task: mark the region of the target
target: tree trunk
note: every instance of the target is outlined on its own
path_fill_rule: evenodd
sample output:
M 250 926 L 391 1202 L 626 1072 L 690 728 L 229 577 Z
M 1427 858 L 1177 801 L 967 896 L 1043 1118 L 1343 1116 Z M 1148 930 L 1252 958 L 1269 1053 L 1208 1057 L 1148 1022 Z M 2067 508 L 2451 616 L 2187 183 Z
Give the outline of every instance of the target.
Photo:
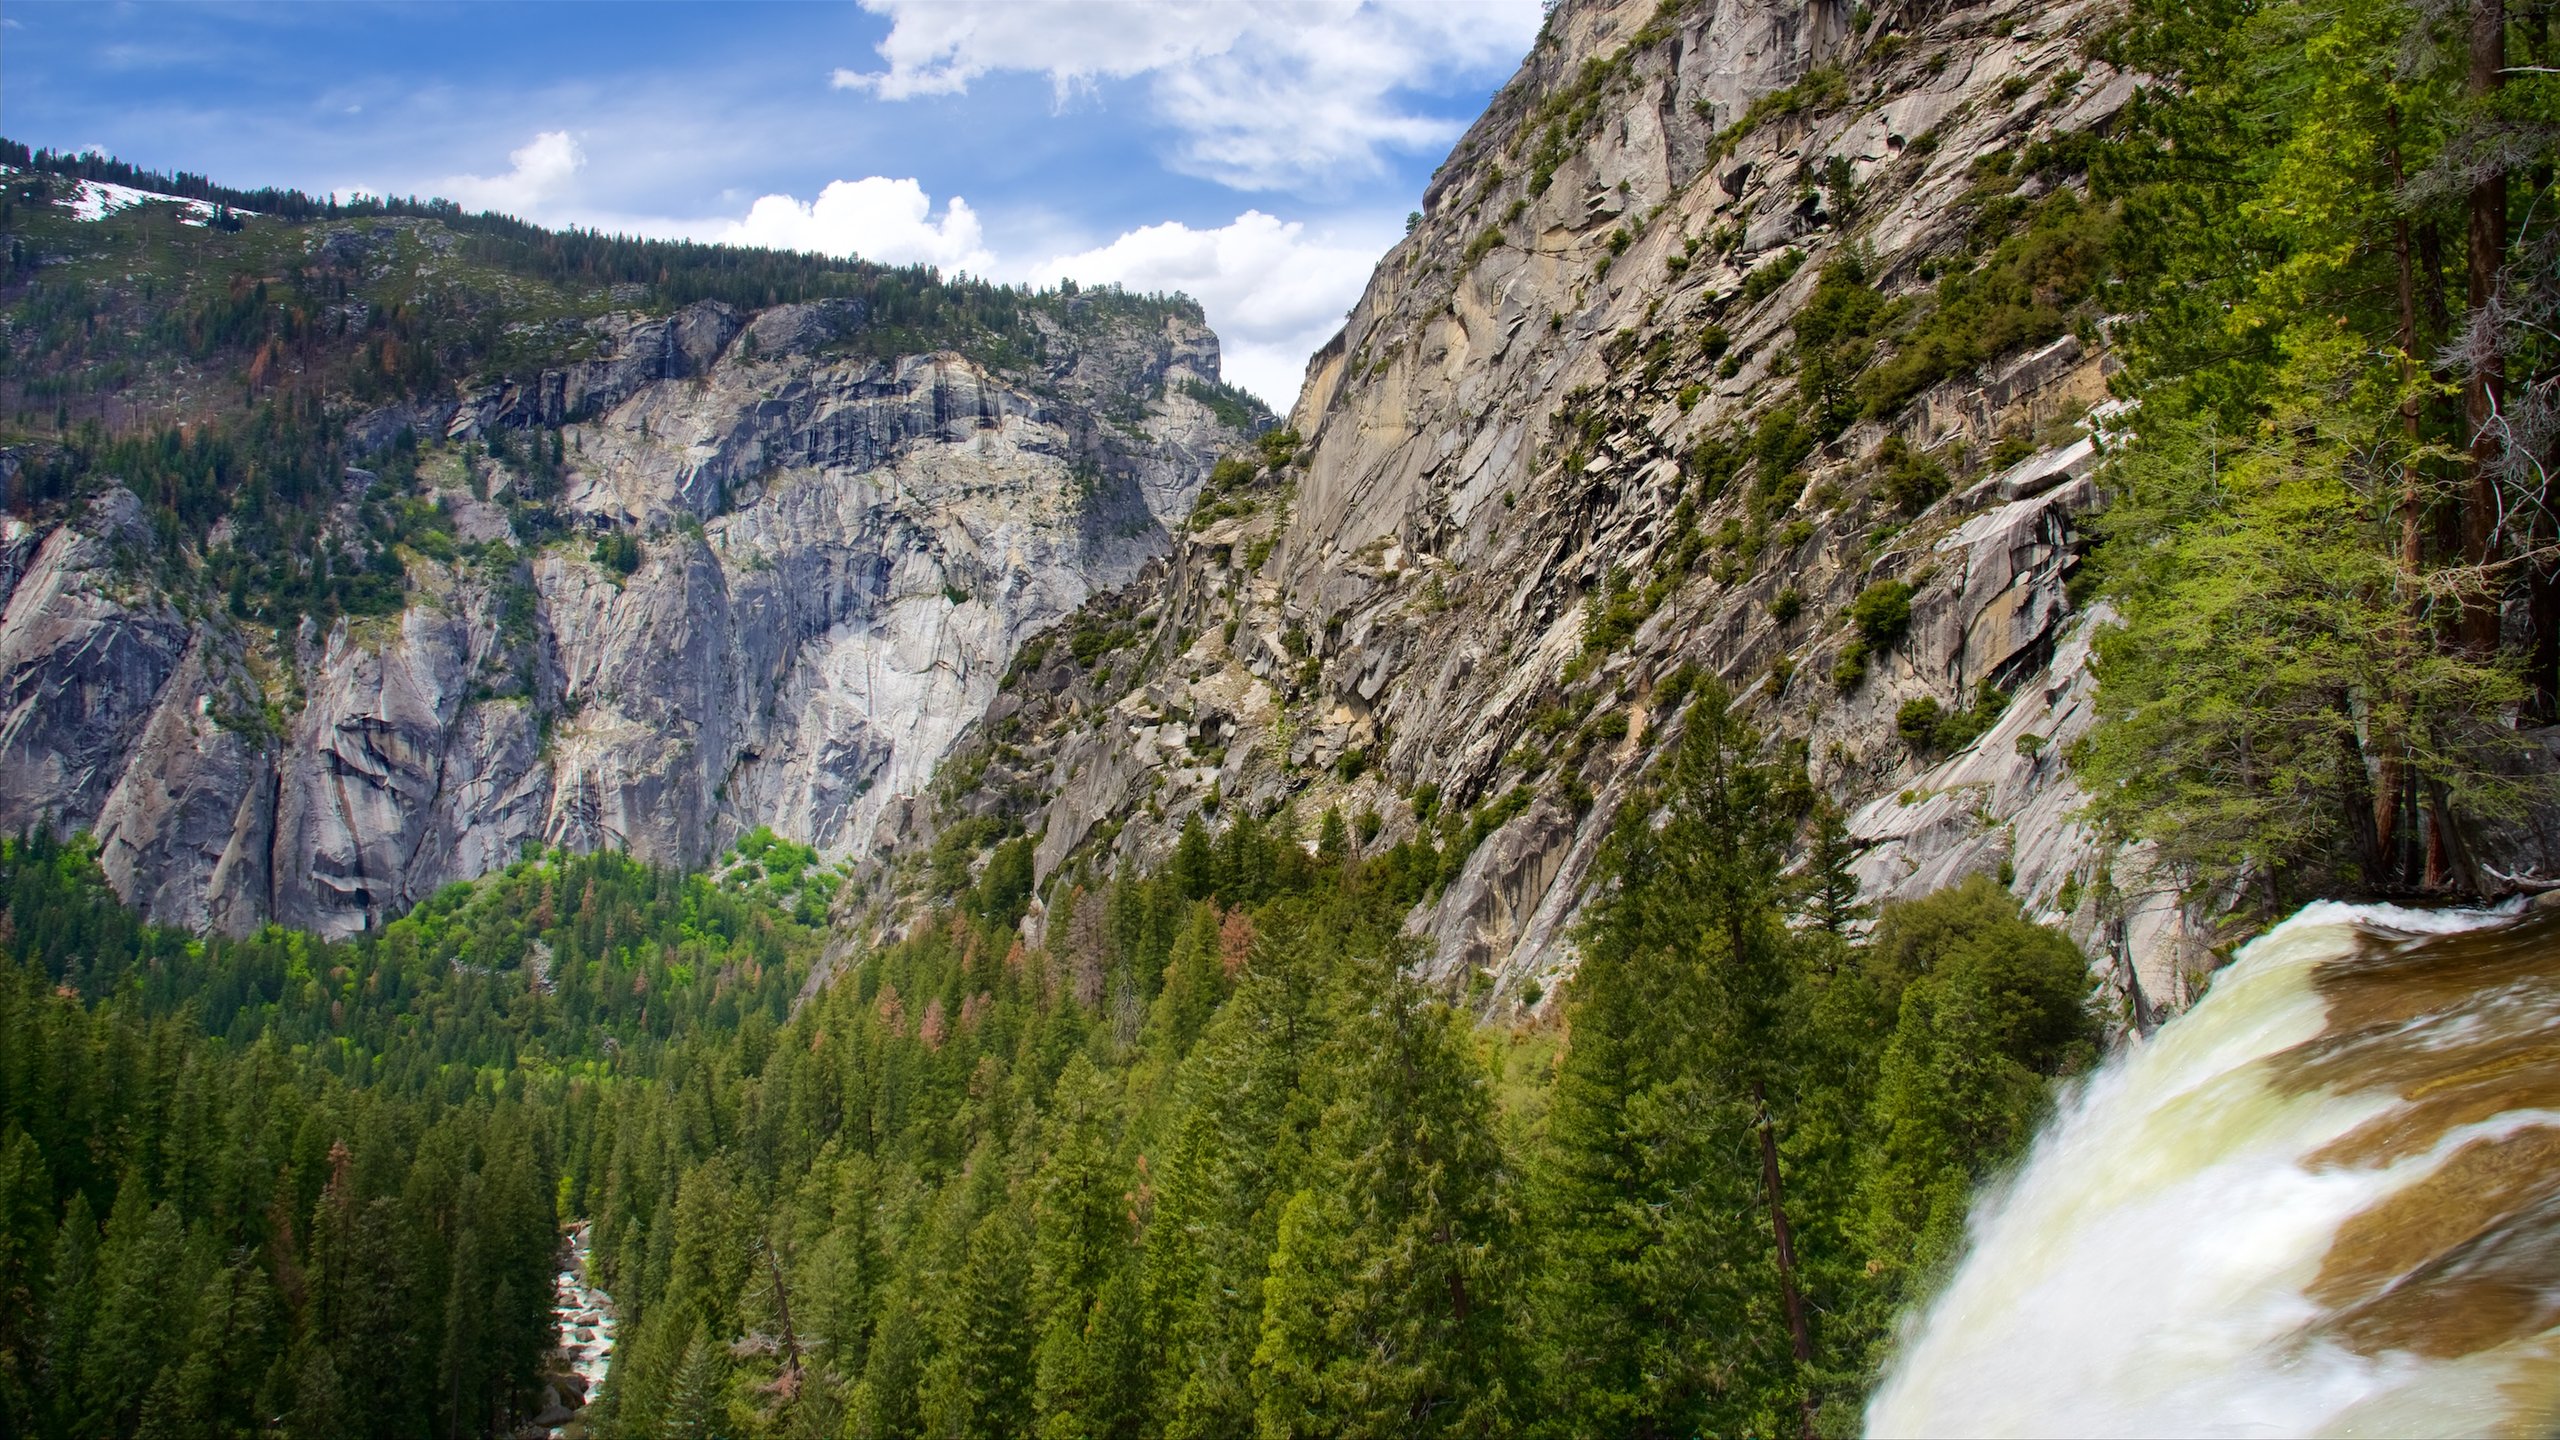
M 2502 450 L 2498 411 L 2503 398 L 2503 366 L 2493 336 L 2474 354 L 2465 385 L 2465 412 L 2470 435 L 2471 483 L 2464 516 L 2464 558 L 2476 568 L 2491 565 L 2497 540 L 2497 474 Z M 2475 324 L 2497 298 L 2497 284 L 2506 246 L 2507 181 L 2502 169 L 2478 179 L 2469 195 L 2467 237 L 2468 304 Z M 2476 104 L 2486 102 L 2499 88 L 2505 63 L 2505 0 L 2471 0 L 2467 92 Z M 2494 595 L 2472 597 L 2465 605 L 2464 642 L 2476 655 L 2485 657 L 2495 652 L 2499 637 L 2499 609 Z
M 1766 1101 L 1764 1085 L 1755 1079 L 1751 1093 L 1758 1112 L 1760 1146 L 1765 1188 L 1771 1220 L 1784 1308 L 1798 1369 L 1803 1372 L 1811 1363 L 1809 1331 L 1802 1298 L 1797 1285 L 1791 1233 L 1785 1214 L 1775 1127 Z M 1813 1434 L 1813 1402 L 1809 1389 L 1802 1397 L 1805 1434 L 1809 1437 Z
M 2529 715 L 2542 724 L 2560 723 L 2560 560 L 2546 559 L 2528 568 L 2528 612 L 2531 635 L 2528 657 Z M 2531 533 L 2531 543 L 2536 552 L 2548 552 L 2560 544 L 2560 492 L 2555 492 L 2555 481 L 2560 479 L 2560 436 L 2555 436 L 2544 457 L 2542 483 Z M 2560 59 L 2560 4 L 2542 0 L 2538 26 L 2527 24 L 2535 65 L 2548 68 Z M 2550 191 L 2554 167 L 2547 151 L 2528 174 L 2532 194 L 2541 195 Z
M 768 1243 L 763 1246 L 775 1294 L 777 1314 L 788 1363 L 788 1373 L 796 1380 L 803 1367 L 802 1357 L 789 1309 L 786 1281 L 772 1246 Z
M 2364 756 L 2350 728 L 2341 731 L 2338 740 L 2343 787 L 2343 818 L 2361 880 L 2369 893 L 2379 893 L 2388 885 L 2387 853 L 2381 845 L 2377 816 L 2391 809 L 2390 790 L 2370 791 Z M 2340 713 L 2353 725 L 2344 697 L 2337 702 Z
M 2405 670 L 2415 660 L 2420 638 L 2420 568 L 2423 560 L 2420 487 L 2416 454 L 2421 436 L 2421 415 L 2415 380 L 2417 347 L 2415 284 L 2410 223 L 2404 215 L 2394 222 L 2394 254 L 2397 288 L 2400 373 L 2404 394 L 2400 409 L 2405 441 L 2409 448 L 2402 461 L 2399 512 L 2398 569 L 2405 628 L 2399 658 L 2403 684 L 2398 700 L 2405 703 L 2409 690 Z M 2406 758 L 2406 733 L 2395 728 L 2378 737 L 2379 767 L 2373 798 L 2371 852 L 2395 880 L 2399 869 L 2393 858 Z M 2402 154 L 2397 139 L 2400 115 L 2395 105 L 2386 112 L 2394 133 L 2389 159 L 2395 191 L 2404 179 Z

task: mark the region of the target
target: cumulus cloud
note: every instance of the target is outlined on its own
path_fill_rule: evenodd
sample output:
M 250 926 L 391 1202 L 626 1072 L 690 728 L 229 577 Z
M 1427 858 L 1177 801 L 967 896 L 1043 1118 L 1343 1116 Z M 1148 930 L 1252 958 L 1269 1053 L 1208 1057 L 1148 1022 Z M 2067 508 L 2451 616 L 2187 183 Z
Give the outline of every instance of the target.
M 717 242 L 816 252 L 894 264 L 921 263 L 1003 281 L 1045 286 L 1070 279 L 1084 285 L 1118 285 L 1135 292 L 1183 292 L 1198 300 L 1221 340 L 1224 377 L 1282 409 L 1294 400 L 1308 355 L 1332 335 L 1366 283 L 1374 258 L 1394 242 L 1398 226 L 1382 217 L 1323 230 L 1250 209 L 1225 226 L 1199 228 L 1173 221 L 1134 228 L 1099 246 L 1035 261 L 997 254 L 986 241 L 978 213 L 963 199 L 953 196 L 936 217 L 933 198 L 915 178 L 871 177 L 830 182 L 813 202 L 775 193 L 756 200 L 742 219 L 706 223 L 640 222 L 620 227 L 643 233 L 684 234 Z
M 888 68 L 868 73 L 838 68 L 831 79 L 838 88 L 867 90 L 889 100 L 964 92 L 975 79 L 1001 70 L 1046 74 L 1062 102 L 1101 79 L 1148 78 L 1157 113 L 1178 135 L 1167 161 L 1179 170 L 1248 191 L 1304 187 L 1383 171 L 1385 151 L 1428 150 L 1454 139 L 1460 122 L 1414 108 L 1409 93 L 1470 70 L 1511 61 L 1525 48 L 1541 21 L 1538 0 L 1315 0 L 1249 5 L 1210 0 L 1095 0 L 956 5 L 929 0 L 862 0 L 866 7 L 893 17 L 890 33 L 877 48 Z
M 755 200 L 745 217 L 711 237 L 727 243 L 852 256 L 889 264 L 930 264 L 948 270 L 987 274 L 996 267 L 977 216 L 964 199 L 952 197 L 938 221 L 932 214 L 932 200 L 916 178 L 871 177 L 830 182 L 813 201 L 803 202 L 787 194 L 770 194 Z
M 1200 230 L 1174 221 L 1137 228 L 1100 247 L 1030 266 L 1023 277 L 1039 284 L 1072 278 L 1081 284 L 1117 284 L 1134 291 L 1182 291 L 1198 299 L 1222 342 L 1224 376 L 1282 410 L 1294 401 L 1308 356 L 1331 336 L 1361 292 L 1375 258 L 1392 240 L 1392 230 L 1380 225 L 1376 234 L 1311 235 L 1303 224 L 1251 209 L 1226 226 Z
M 464 174 L 449 177 L 437 183 L 437 192 L 471 209 L 487 209 L 524 216 L 533 214 L 561 191 L 586 161 L 583 151 L 568 131 L 545 131 L 509 155 L 512 169 L 501 175 L 488 177 Z

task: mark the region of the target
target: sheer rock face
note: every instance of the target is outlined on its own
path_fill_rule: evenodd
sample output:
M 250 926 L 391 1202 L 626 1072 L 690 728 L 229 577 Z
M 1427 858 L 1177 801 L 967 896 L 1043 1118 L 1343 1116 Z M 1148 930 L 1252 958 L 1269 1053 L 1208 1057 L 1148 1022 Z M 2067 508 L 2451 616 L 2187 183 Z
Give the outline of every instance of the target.
M 407 610 L 277 637 L 237 627 L 161 560 L 137 502 L 118 489 L 49 534 L 12 524 L 1 536 L 0 824 L 94 829 L 112 882 L 155 919 L 236 930 L 272 920 L 338 936 L 382 922 L 440 886 L 508 864 L 528 842 L 623 847 L 650 860 L 699 865 L 741 829 L 761 824 L 843 856 L 895 842 L 908 806 L 1028 637 L 1156 557 L 1216 454 L 1246 439 L 1185 393 L 1184 382 L 1217 380 L 1216 337 L 1177 317 L 1159 331 L 1116 314 L 1046 331 L 1043 373 L 999 374 L 954 353 L 852 358 L 830 348 L 863 322 L 859 304 L 838 302 L 740 314 L 718 304 L 593 324 L 595 358 L 524 381 L 376 412 L 354 425 L 354 444 L 386 444 L 403 429 L 463 441 L 530 424 L 561 428 L 567 460 L 560 502 L 576 532 L 501 563 L 410 556 Z M 451 464 L 429 477 L 463 539 L 513 539 L 501 500 L 512 472 L 483 473 L 480 498 Z M 594 531 L 634 537 L 640 564 L 626 575 L 598 563 Z
M 1689 457 L 1703 438 L 1748 437 L 1761 417 L 1797 399 L 1793 327 L 1826 265 L 1863 246 L 1873 289 L 1923 304 L 1939 268 L 1972 263 L 1981 157 L 2091 130 L 2123 108 L 2133 80 L 2081 56 L 2076 37 L 2109 17 L 2102 1 L 1878 6 L 1862 32 L 1843 3 L 1713 0 L 1671 10 L 1648 0 L 1566 0 L 1527 61 L 1437 173 L 1416 229 L 1383 259 L 1341 333 L 1313 360 L 1291 421 L 1307 445 L 1258 510 L 1205 526 L 1118 603 L 1158 621 L 1147 660 L 1039 670 L 994 711 L 1040 805 L 1040 871 L 1165 854 L 1189 815 L 1293 805 L 1306 836 L 1325 807 L 1380 817 L 1372 850 L 1414 834 L 1422 786 L 1446 813 L 1528 791 L 1411 923 L 1427 970 L 1496 1010 L 1558 986 L 1602 837 L 1638 776 L 1665 754 L 1680 726 L 1655 689 L 1686 663 L 1718 673 L 1853 820 L 1869 899 L 1913 895 L 2005 863 L 2033 914 L 2070 923 L 2118 978 L 2171 1005 L 2181 998 L 2180 916 L 2167 896 L 2133 896 L 2133 946 L 2111 957 L 2094 894 L 2108 859 L 2080 827 L 2059 751 L 2089 723 L 2086 624 L 2066 590 L 2096 454 L 2083 413 L 2104 400 L 2109 361 L 2096 331 L 2035 342 L 1943 381 L 1814 449 L 1802 489 L 1765 499 L 1756 554 L 1715 542 L 1677 559 L 1692 514 L 1700 537 L 1746 521 L 1750 473 L 1709 494 Z M 1997 726 L 1951 758 L 1915 751 L 1896 726 L 1907 700 L 1962 708 L 1988 680 L 2019 697 Z M 1830 678 L 1853 634 L 1848 602 L 1888 578 L 1913 585 L 1912 620 L 1845 690 Z M 1911 517 L 1878 496 L 1878 450 L 1892 436 L 1953 470 L 1956 491 Z M 1622 639 L 1588 644 L 1614 579 L 1664 588 Z M 2033 437 L 2028 457 L 2002 469 L 1984 462 L 1996 439 Z M 2136 892 L 2138 866 L 2116 864 L 2115 885 Z M 1801 105 L 1753 107 L 1792 88 Z

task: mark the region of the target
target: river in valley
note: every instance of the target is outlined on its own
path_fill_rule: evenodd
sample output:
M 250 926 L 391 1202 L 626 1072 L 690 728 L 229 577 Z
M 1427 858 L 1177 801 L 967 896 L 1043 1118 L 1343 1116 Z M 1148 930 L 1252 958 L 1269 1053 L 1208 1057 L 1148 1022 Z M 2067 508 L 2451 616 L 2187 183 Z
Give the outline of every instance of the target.
M 563 1246 L 564 1263 L 555 1280 L 556 1349 L 545 1377 L 544 1404 L 534 1423 L 538 1433 L 561 1440 L 575 1440 L 584 1433 L 583 1412 L 609 1369 L 614 1348 L 616 1321 L 609 1296 L 589 1283 L 591 1223 L 580 1220 L 567 1231 Z

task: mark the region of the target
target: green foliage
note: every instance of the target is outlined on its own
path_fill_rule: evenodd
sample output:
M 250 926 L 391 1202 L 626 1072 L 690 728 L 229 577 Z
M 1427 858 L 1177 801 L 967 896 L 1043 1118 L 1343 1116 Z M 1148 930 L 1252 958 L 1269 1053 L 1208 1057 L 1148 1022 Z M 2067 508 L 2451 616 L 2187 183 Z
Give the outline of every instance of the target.
M 2517 475 L 2499 431 L 2476 437 L 2459 394 L 2494 350 L 2507 374 L 2549 384 L 2560 354 L 2516 306 L 2551 314 L 2549 174 L 2489 156 L 2489 136 L 2560 127 L 2560 82 L 2513 71 L 2490 106 L 2465 100 L 2466 34 L 2407 6 L 2379 1 L 2321 8 L 2291 3 L 2140 8 L 2106 48 L 2179 83 L 2131 113 L 2142 144 L 2100 152 L 2091 176 L 2125 195 L 2124 239 L 2143 263 L 2121 388 L 2141 401 L 2137 434 L 2102 477 L 2113 495 L 2097 567 L 2123 621 L 2098 639 L 2100 725 L 2074 757 L 2099 819 L 2118 835 L 2155 841 L 2171 875 L 2270 913 L 2315 894 L 2408 887 L 2485 889 L 2464 837 L 2522 812 L 2507 706 L 2552 712 L 2550 574 L 2522 580 L 2519 528 L 2498 529 L 2491 514 L 2549 511 L 2548 483 Z M 2501 311 L 2479 314 L 2476 274 L 2503 271 Z M 2551 44 L 2530 27 L 2497 38 L 2513 49 Z M 2521 605 L 2532 618 L 2518 637 L 2493 617 Z M 2506 170 L 2504 193 L 2457 178 Z M 2501 254 L 2468 253 L 2485 235 L 2503 238 Z
M 1932 384 L 2018 349 L 2056 339 L 2067 331 L 2082 306 L 2095 300 L 2115 267 L 2120 218 L 2113 207 L 2085 201 L 2066 188 L 2036 203 L 2019 232 L 2007 236 L 1979 266 L 1945 276 L 1908 330 L 1894 340 L 1891 355 L 1858 378 L 1854 388 L 1858 413 L 1874 419 L 1890 416 Z
M 1860 639 L 1873 649 L 1888 648 L 1899 641 L 1908 628 L 1914 591 L 1909 583 L 1898 580 L 1886 580 L 1870 585 L 1851 602 L 1846 613 Z
M 1681 575 L 1675 570 L 1665 570 L 1639 588 L 1623 570 L 1614 568 L 1603 590 L 1587 598 L 1583 653 L 1588 656 L 1609 654 L 1626 644 L 1675 589 Z
M 616 577 L 627 577 L 637 571 L 645 559 L 645 552 L 637 539 L 626 532 L 615 531 L 600 537 L 590 555 L 593 562 Z
M 1275 429 L 1266 431 L 1258 437 L 1256 444 L 1266 466 L 1275 470 L 1284 468 L 1293 462 L 1304 441 L 1295 429 Z
M 1775 259 L 1762 263 L 1745 277 L 1739 292 L 1742 303 L 1750 305 L 1759 303 L 1791 280 L 1804 263 L 1807 256 L 1800 249 L 1790 248 Z
M 335 945 L 280 931 L 198 940 L 136 922 L 108 893 L 87 849 L 35 837 L 0 844 L 0 950 L 0 1283 L 36 1301 L 0 1323 L 0 1401 L 13 1434 L 250 1433 L 278 1414 L 325 1434 L 398 1433 L 421 1422 L 473 1432 L 500 1416 L 529 1416 L 546 1345 L 560 1199 L 578 1207 L 598 1154 L 565 1141 L 615 1075 L 641 1074 L 706 1031 L 746 1048 L 781 1015 L 813 948 L 803 931 L 699 878 L 683 881 L 615 857 L 534 862 L 441 895 L 372 939 Z M 72 1365 L 38 1365 L 43 1354 L 85 1357 Z
M 2396 750 L 2470 814 L 2508 814 L 2520 798 L 2496 764 L 2504 748 L 2489 719 L 2521 693 L 2509 667 L 2438 649 L 2432 629 L 2411 625 L 2394 554 L 2373 541 L 2371 451 L 2356 430 L 2388 427 L 2397 418 L 2375 397 L 2296 372 L 2277 383 L 2296 388 L 2264 434 L 2226 438 L 2205 418 L 2149 417 L 2142 442 L 2114 471 L 2126 502 L 2107 526 L 2110 581 L 2125 620 L 2098 637 L 2101 725 L 2075 759 L 2093 794 L 2092 813 L 2120 832 L 2157 840 L 2166 861 L 2197 884 L 2222 883 L 2255 868 L 2267 907 L 2366 884 L 2377 857 L 2358 854 L 2359 811 L 2371 812 L 2366 749 Z M 2321 337 L 2317 363 L 2345 365 L 2350 337 Z
M 841 883 L 841 873 L 822 863 L 814 848 L 779 837 L 769 828 L 760 826 L 740 838 L 723 861 L 715 864 L 713 873 L 724 889 L 756 898 L 789 914 L 806 926 L 822 924 Z
M 1763 484 L 1775 483 L 1776 478 L 1794 474 L 1819 443 L 1817 433 L 1806 424 L 1804 414 L 1793 407 L 1781 406 L 1765 413 L 1755 428 L 1749 450 L 1758 463 Z
M 1893 318 L 1896 310 L 1868 281 L 1873 258 L 1853 247 L 1825 267 L 1811 297 L 1794 318 L 1799 400 L 1820 435 L 1835 438 L 1859 412 L 1853 384 L 1873 356 L 1876 336 Z
M 1827 109 L 1837 105 L 1848 97 L 1848 82 L 1844 71 L 1835 64 L 1815 67 L 1794 84 L 1756 99 L 1742 118 L 1723 140 L 1728 148 L 1732 141 L 1764 124 L 1793 117 L 1802 113 Z
M 1271 419 L 1269 409 L 1248 392 L 1230 385 L 1193 379 L 1182 382 L 1181 393 L 1207 407 L 1219 423 L 1237 431 L 1251 433 L 1269 424 Z
M 1134 628 L 1124 624 L 1112 624 L 1107 618 L 1094 614 L 1089 608 L 1078 611 L 1069 629 L 1068 648 L 1079 666 L 1090 669 L 1104 656 L 1129 644 L 1138 637 Z
M 1908 516 L 1920 514 L 1948 490 L 1950 482 L 1946 470 L 1934 457 L 1909 445 L 1898 435 L 1888 436 L 1880 446 L 1872 462 L 1882 496 L 1897 511 Z
M 1854 630 L 1840 649 L 1832 673 L 1833 684 L 1843 692 L 1852 691 L 1864 681 L 1872 655 L 1897 643 L 1907 629 L 1910 618 L 1913 587 L 1906 582 L 1891 579 L 1870 585 L 1854 599 L 1846 612 Z
M 1969 910 L 1870 962 L 1847 936 L 1855 905 L 1837 820 L 1814 817 L 1818 884 L 1781 881 L 1777 856 L 1806 805 L 1708 680 L 1686 669 L 1655 685 L 1659 706 L 1689 705 L 1662 830 L 1624 823 L 1546 1131 L 1506 1124 L 1499 1106 L 1545 1098 L 1497 1086 L 1464 1019 L 1413 978 L 1403 916 L 1487 835 L 1533 803 L 1525 786 L 1457 812 L 1418 792 L 1428 833 L 1360 859 L 1336 811 L 1310 854 L 1290 813 L 1188 824 L 1163 870 L 1053 888 L 1045 945 L 1020 942 L 1031 842 L 983 822 L 950 826 L 935 865 L 953 901 L 846 957 L 830 985 L 791 1008 L 821 935 L 789 917 L 834 880 L 804 845 L 750 831 L 710 877 L 681 880 L 611 857 L 537 860 L 439 896 L 377 937 L 335 946 L 284 933 L 199 942 L 140 924 L 108 898 L 86 851 L 33 839 L 0 847 L 8 970 L 0 1014 L 0 1289 L 39 1301 L 0 1312 L 1 1374 L 46 1375 L 35 1357 L 111 1343 L 124 1364 L 45 1383 L 35 1433 L 99 1433 L 278 1414 L 315 1433 L 367 1433 L 377 1415 L 523 1415 L 545 1328 L 557 1211 L 593 1220 L 593 1271 L 622 1316 L 621 1350 L 590 1424 L 609 1433 L 787 1433 L 798 1423 L 871 1434 L 1616 1433 L 1641 1415 L 1681 1428 L 1771 1429 L 1807 1394 L 1844 1407 L 1925 1252 L 1900 1218 L 1997 1164 L 2031 1121 L 2037 1096 L 1999 1057 L 2040 1075 L 2068 1064 L 2053 1007 L 2011 1016 L 2015 952 L 2069 954 L 2009 914 L 1996 942 L 1969 940 Z M 1756 1136 L 1780 1146 L 1818 1351 L 1795 1363 L 1771 1284 Z M 1854 1135 L 1870 1089 L 1904 1139 L 1884 1180 Z M 1877 1056 L 1908 1053 L 1910 1075 L 1989 1077 L 1945 1092 L 1874 1087 Z M 194 1077 L 165 1092 L 94 1067 L 149 1063 Z M 1580 725 L 1593 744 L 1627 733 L 1614 710 Z M 1888 983 L 1915 1027 L 1906 1036 L 1871 994 Z M 1799 941 L 1778 913 L 1792 898 L 1810 920 Z M 1890 1265 L 1857 1248 L 1871 1215 Z
M 1393 950 L 1374 959 L 1348 958 L 1342 997 L 1364 1002 L 1339 1016 L 1315 1058 L 1315 1099 L 1324 1105 L 1301 1182 L 1282 1210 L 1270 1254 L 1253 1369 L 1256 1427 L 1260 1434 L 1471 1435 L 1506 1428 L 1518 1371 L 1514 1295 L 1520 1262 L 1510 1168 L 1497 1134 L 1490 1081 L 1462 1021 L 1407 973 Z
M 1987 877 L 1975 876 L 1960 887 L 1886 909 L 1863 961 L 1881 1013 L 1896 1016 L 1875 1085 L 1860 1231 L 1884 1286 L 1924 1279 L 1954 1257 L 1974 1186 L 2019 1153 L 2051 1102 L 2051 1079 L 2076 1073 L 2093 1061 L 2096 1032 L 2086 960 L 2065 936 L 2022 920 L 2016 900 Z
M 1690 709 L 1656 818 L 1651 799 L 1630 805 L 1611 840 L 1568 1001 L 1573 1040 L 1557 1076 L 1536 1178 L 1534 1224 L 1546 1240 L 1533 1288 L 1538 1374 L 1551 1432 L 1563 1435 L 1777 1433 L 1847 1423 L 1900 1307 L 1946 1252 L 1907 1223 L 1917 1197 L 1951 1196 L 1958 1222 L 1969 1186 L 2018 1153 L 2055 1077 L 2086 1063 L 2095 1034 L 2085 965 L 2067 938 L 2021 921 L 2014 901 L 1985 884 L 1889 911 L 1871 949 L 1847 938 L 1857 916 L 1848 840 L 1836 810 L 1815 807 L 1812 854 L 1801 880 L 1781 880 L 1778 855 L 1793 822 L 1787 787 L 1712 682 Z M 1788 1322 L 1791 1285 L 1808 1315 L 1800 1353 Z M 1783 1207 L 1761 1182 L 1768 1164 L 1783 1171 Z M 1793 1259 L 1781 1260 L 1775 1225 L 1785 1214 Z M 1791 931 L 1780 911 L 1792 899 L 1806 924 Z
M 2006 707 L 2009 696 L 1986 681 L 1979 686 L 1973 704 L 1948 710 L 1932 697 L 1921 697 L 1903 703 L 1897 714 L 1897 732 L 1914 753 L 1924 757 L 1963 749 L 1995 724 Z

